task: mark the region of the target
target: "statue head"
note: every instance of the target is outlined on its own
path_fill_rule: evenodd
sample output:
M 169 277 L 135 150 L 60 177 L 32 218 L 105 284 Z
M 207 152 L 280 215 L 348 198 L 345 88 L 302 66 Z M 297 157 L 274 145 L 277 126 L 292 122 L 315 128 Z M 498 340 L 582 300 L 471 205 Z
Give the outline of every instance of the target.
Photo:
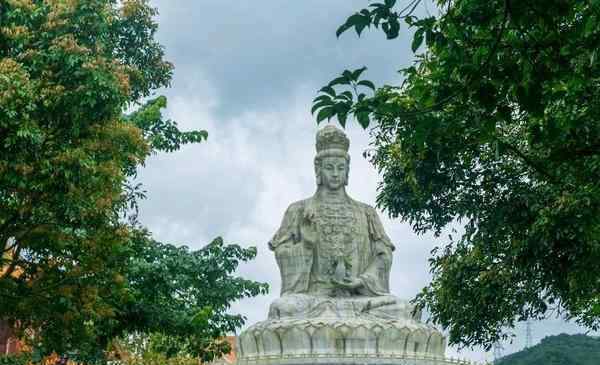
M 318 187 L 322 186 L 331 190 L 337 190 L 347 185 L 348 180 L 350 157 L 348 153 L 349 145 L 349 140 L 343 131 L 332 125 L 327 125 L 316 134 L 316 146 L 317 154 L 314 160 L 315 173 Z

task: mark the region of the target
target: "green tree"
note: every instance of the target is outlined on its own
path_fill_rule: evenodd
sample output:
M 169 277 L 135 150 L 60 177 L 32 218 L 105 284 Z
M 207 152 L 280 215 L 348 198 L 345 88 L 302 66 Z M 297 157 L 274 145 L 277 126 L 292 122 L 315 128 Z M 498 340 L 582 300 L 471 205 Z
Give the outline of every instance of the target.
M 0 316 L 16 327 L 19 335 L 33 346 L 34 360 L 55 350 L 58 354 L 71 353 L 83 360 L 102 360 L 104 350 L 111 339 L 131 332 L 151 334 L 155 332 L 184 339 L 194 344 L 197 356 L 215 354 L 211 341 L 240 325 L 244 318 L 225 314 L 230 302 L 241 297 L 256 295 L 266 290 L 266 286 L 231 276 L 238 263 L 254 257 L 254 250 L 225 245 L 219 238 L 199 252 L 155 242 L 136 222 L 137 201 L 145 195 L 135 180 L 136 171 L 153 152 L 177 150 L 182 144 L 200 142 L 208 136 L 205 131 L 181 132 L 173 121 L 163 119 L 160 110 L 166 106 L 166 98 L 153 95 L 158 88 L 169 86 L 174 67 L 163 59 L 163 48 L 153 39 L 158 26 L 153 19 L 156 12 L 145 0 L 46 0 L 2 0 L 0 4 L 0 245 Z
M 147 347 L 136 353 L 152 352 L 163 354 L 168 357 L 183 356 L 193 356 L 208 361 L 230 350 L 228 342 L 220 340 L 227 334 L 233 332 L 244 324 L 244 316 L 227 314 L 231 303 L 241 298 L 267 293 L 267 285 L 232 276 L 240 263 L 255 258 L 256 248 L 246 249 L 236 245 L 225 245 L 221 238 L 217 238 L 200 250 L 190 251 L 188 247 L 163 244 L 152 239 L 146 231 L 138 230 L 130 248 L 129 261 L 125 270 L 126 280 L 130 296 L 113 320 L 118 327 L 108 324 L 109 338 L 141 338 Z
M 527 1 L 505 0 L 435 0 L 438 15 L 419 17 L 421 0 L 397 5 L 395 0 L 371 4 L 350 17 L 338 30 L 338 36 L 353 28 L 359 35 L 367 28 L 381 29 L 389 39 L 398 38 L 401 22 L 413 30 L 412 49 L 415 54 L 415 64 L 401 70 L 404 79 L 401 85 L 376 87 L 369 80 L 360 80 L 364 69 L 345 72 L 324 87 L 314 101 L 312 112 L 317 112 L 317 122 L 336 117 L 343 127 L 349 114 L 372 133 L 372 149 L 366 153 L 383 177 L 376 202 L 391 215 L 409 222 L 417 233 L 431 231 L 439 235 L 443 229 L 460 224 L 466 229 L 457 237 L 450 236 L 450 244 L 434 251 L 430 264 L 434 280 L 416 297 L 416 304 L 429 309 L 432 320 L 449 330 L 451 344 L 489 346 L 517 321 L 560 313 L 591 329 L 600 328 L 600 149 L 600 1 L 537 0 Z

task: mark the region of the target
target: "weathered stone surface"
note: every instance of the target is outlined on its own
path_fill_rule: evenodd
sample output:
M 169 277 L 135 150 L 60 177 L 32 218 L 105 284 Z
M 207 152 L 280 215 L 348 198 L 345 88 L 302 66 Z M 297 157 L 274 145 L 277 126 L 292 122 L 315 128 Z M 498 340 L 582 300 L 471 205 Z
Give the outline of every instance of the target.
M 414 320 L 385 320 L 366 317 L 346 318 L 324 317 L 297 319 L 269 320 L 257 323 L 246 330 L 240 338 L 240 358 L 278 355 L 287 356 L 317 354 L 359 355 L 363 354 L 389 356 L 414 353 L 435 356 L 443 356 L 440 350 L 444 345 L 443 338 L 439 332 L 430 326 Z
M 421 322 L 421 314 L 409 303 L 389 294 L 389 278 L 392 261 L 392 252 L 395 248 L 385 231 L 374 208 L 350 198 L 345 190 L 348 180 L 350 158 L 348 154 L 349 141 L 342 131 L 329 125 L 317 132 L 315 170 L 318 189 L 313 196 L 290 205 L 285 214 L 281 226 L 268 245 L 273 250 L 280 270 L 282 285 L 281 296 L 271 304 L 267 320 L 253 325 L 240 335 L 238 364 L 421 364 L 428 365 L 457 363 L 444 358 L 445 340 L 441 333 L 431 326 Z

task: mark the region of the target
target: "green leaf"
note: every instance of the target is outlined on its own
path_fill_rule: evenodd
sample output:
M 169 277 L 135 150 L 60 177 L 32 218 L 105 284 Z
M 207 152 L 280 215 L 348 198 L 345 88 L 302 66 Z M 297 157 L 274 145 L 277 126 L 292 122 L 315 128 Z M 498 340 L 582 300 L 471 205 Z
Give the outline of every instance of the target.
M 386 33 L 387 39 L 394 39 L 398 37 L 400 28 L 400 25 L 397 18 L 390 18 L 386 24 L 388 25 Z
M 333 106 L 329 106 L 329 107 L 322 108 L 317 115 L 317 124 L 318 124 L 325 119 L 327 119 L 331 118 L 334 114 L 334 110 L 335 110 Z
M 315 111 L 320 108 L 332 105 L 332 100 L 323 100 L 314 104 L 313 105 L 311 109 L 311 114 L 314 114 Z
M 319 95 L 313 100 L 313 104 L 314 103 L 321 101 L 324 101 L 331 100 L 331 97 L 328 95 Z
M 336 33 L 336 37 L 340 38 L 340 35 L 346 31 L 351 28 L 351 25 L 346 22 L 337 28 Z
M 336 30 L 336 36 L 338 37 L 344 32 L 351 28 L 364 23 L 363 17 L 364 16 L 358 13 L 356 13 L 347 18 L 346 22 L 342 25 Z
M 355 30 L 359 38 L 361 34 L 364 29 L 370 25 L 371 21 L 370 15 L 367 10 L 367 12 L 356 22 L 355 26 Z
M 356 115 L 358 123 L 365 129 L 369 126 L 370 122 L 369 112 L 358 112 Z
M 353 96 L 352 92 L 348 91 L 345 91 L 338 95 L 349 101 L 352 101 L 353 97 Z
M 373 82 L 372 82 L 368 80 L 362 80 L 358 82 L 357 85 L 359 85 L 367 87 L 373 90 L 377 89 L 376 88 Z
M 330 86 L 326 86 L 322 88 L 318 91 L 331 95 L 329 96 L 335 97 L 336 95 L 336 93 L 334 89 Z
M 363 30 L 364 30 L 367 25 L 367 23 L 360 23 L 355 26 L 355 30 L 358 36 L 360 37 L 361 34 Z
M 347 102 L 339 102 L 334 105 L 334 113 L 337 114 L 347 114 L 350 109 L 351 105 L 351 103 Z
M 346 113 L 337 113 L 338 121 L 342 127 L 345 127 L 347 119 L 348 114 Z
M 358 80 L 360 76 L 367 68 L 368 67 L 364 66 L 351 72 L 352 76 L 352 80 L 356 81 L 357 80 Z
M 425 29 L 424 28 L 420 28 L 415 32 L 411 46 L 412 52 L 416 52 L 423 42 Z
M 340 76 L 331 81 L 328 85 L 328 86 L 332 87 L 336 85 L 349 84 L 350 82 L 350 81 L 347 77 L 343 76 Z

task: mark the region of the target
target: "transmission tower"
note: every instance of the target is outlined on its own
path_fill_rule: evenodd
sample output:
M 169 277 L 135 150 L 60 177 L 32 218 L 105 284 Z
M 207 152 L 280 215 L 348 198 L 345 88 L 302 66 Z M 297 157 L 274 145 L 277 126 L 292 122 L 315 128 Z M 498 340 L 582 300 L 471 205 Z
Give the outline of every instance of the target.
M 525 344 L 525 348 L 530 348 L 532 345 L 532 325 L 531 320 L 527 320 L 526 323 L 526 329 L 525 327 L 526 333 Z
M 501 342 L 499 340 L 492 345 L 493 350 L 494 364 L 498 363 L 498 362 L 503 355 L 504 348 Z

